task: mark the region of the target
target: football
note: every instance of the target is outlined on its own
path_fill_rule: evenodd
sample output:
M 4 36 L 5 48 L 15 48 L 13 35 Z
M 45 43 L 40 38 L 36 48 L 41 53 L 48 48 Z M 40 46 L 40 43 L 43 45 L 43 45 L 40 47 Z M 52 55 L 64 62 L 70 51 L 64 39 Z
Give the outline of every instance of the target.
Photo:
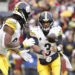
M 52 43 L 56 42 L 58 39 L 58 38 L 54 33 L 50 33 L 52 34 L 47 35 L 47 40 Z

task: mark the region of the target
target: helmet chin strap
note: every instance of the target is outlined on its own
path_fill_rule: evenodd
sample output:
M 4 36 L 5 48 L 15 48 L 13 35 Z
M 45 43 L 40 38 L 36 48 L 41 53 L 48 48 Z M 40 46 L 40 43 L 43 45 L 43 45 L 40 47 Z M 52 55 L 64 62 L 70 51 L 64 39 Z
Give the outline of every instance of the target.
M 50 27 L 48 28 L 42 28 L 42 30 L 47 31 L 51 30 L 50 29 Z
M 25 21 L 27 23 L 26 19 L 23 13 L 24 12 L 21 12 L 22 16 L 22 17 Z
M 24 29 L 26 27 L 27 21 L 22 11 L 21 13 L 23 18 L 25 22 L 23 25 Z

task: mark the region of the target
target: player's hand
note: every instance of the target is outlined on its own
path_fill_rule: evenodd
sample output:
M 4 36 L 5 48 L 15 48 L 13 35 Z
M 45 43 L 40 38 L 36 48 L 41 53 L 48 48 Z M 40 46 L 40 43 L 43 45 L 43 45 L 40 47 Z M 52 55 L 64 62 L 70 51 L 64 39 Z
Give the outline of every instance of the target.
M 72 57 L 75 57 L 75 48 L 72 52 Z
M 57 47 L 55 45 L 51 45 L 50 50 L 50 51 L 57 52 Z
M 48 50 L 44 50 L 43 52 L 42 50 L 42 54 L 44 58 L 45 59 L 46 59 L 46 55 L 50 53 L 49 52 Z
M 35 40 L 32 38 L 28 39 L 26 38 L 23 42 L 24 49 L 26 47 L 34 46 L 33 45 L 35 44 Z
M 19 51 L 19 55 L 26 61 L 30 62 L 31 64 L 33 61 L 33 60 L 32 56 L 28 53 L 30 51 L 28 50 L 22 50 L 24 51 Z

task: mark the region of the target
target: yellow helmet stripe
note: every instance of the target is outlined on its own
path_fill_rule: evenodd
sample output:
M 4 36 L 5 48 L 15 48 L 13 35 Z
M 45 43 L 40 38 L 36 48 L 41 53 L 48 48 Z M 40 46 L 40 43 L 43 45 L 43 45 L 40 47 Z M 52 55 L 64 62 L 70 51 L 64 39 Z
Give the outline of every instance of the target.
M 18 10 L 18 6 L 23 2 L 19 2 L 15 7 L 14 11 L 16 12 Z
M 16 28 L 16 25 L 13 21 L 7 20 L 6 19 L 6 24 L 8 24 L 12 29 L 13 27 L 14 32 Z
M 47 20 L 47 12 L 45 12 L 45 20 Z

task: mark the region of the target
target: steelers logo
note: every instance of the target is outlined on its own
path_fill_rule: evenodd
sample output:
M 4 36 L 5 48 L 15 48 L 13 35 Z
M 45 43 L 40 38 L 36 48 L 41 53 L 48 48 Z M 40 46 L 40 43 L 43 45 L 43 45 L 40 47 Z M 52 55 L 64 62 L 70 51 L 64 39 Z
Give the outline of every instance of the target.
M 52 58 L 49 56 L 47 56 L 46 61 L 47 62 L 51 62 Z

